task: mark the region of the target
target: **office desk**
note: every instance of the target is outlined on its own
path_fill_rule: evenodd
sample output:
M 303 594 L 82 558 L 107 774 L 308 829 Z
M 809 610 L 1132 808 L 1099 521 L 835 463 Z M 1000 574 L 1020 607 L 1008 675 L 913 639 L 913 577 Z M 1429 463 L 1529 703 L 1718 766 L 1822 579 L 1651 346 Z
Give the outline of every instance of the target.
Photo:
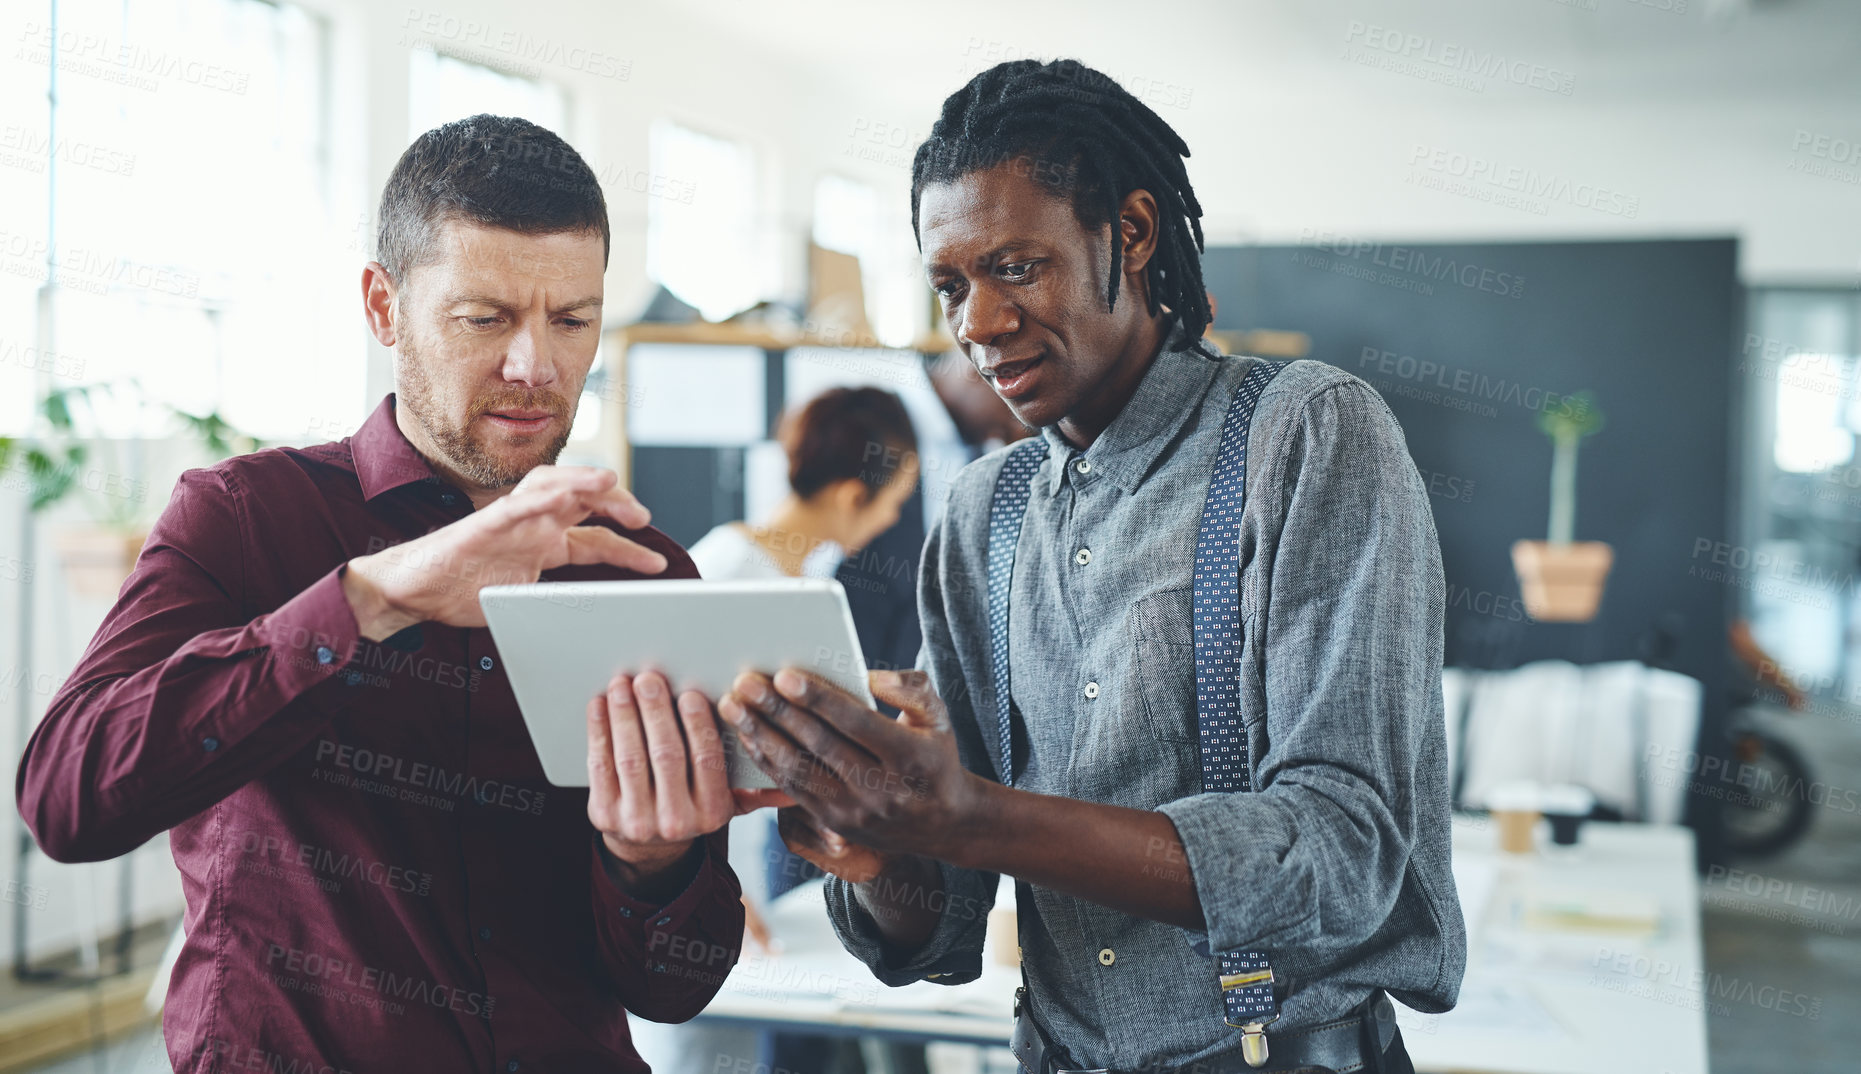
M 1691 833 L 1683 828 L 1586 824 L 1581 846 L 1525 856 L 1504 855 L 1496 849 L 1496 834 L 1484 818 L 1456 817 L 1454 829 L 1455 870 L 1470 928 L 1469 970 L 1456 1011 L 1426 1016 L 1396 1005 L 1405 1040 L 1419 1070 L 1451 1072 L 1706 1074 L 1705 1003 L 1718 1002 L 1703 994 L 1698 894 Z M 887 989 L 839 946 L 826 919 L 819 881 L 794 890 L 773 905 L 768 920 L 783 949 L 773 955 L 748 951 L 700 1020 L 814 1033 L 1006 1045 L 1017 970 L 984 960 L 984 976 L 970 984 L 948 987 L 925 982 Z M 1518 911 L 1521 897 L 1554 893 L 1623 893 L 1657 908 L 1661 925 L 1652 934 L 1532 928 Z
M 1397 1004 L 1399 1025 L 1419 1071 L 1499 1071 L 1538 1074 L 1621 1071 L 1627 1074 L 1705 1074 L 1708 1068 L 1705 1011 L 1715 1000 L 1704 972 L 1700 932 L 1700 904 L 1693 837 L 1687 828 L 1630 824 L 1586 824 L 1574 848 L 1550 847 L 1542 822 L 1535 855 L 1510 855 L 1497 850 L 1497 833 L 1485 818 L 1456 817 L 1454 832 L 1454 870 L 1470 932 L 1468 969 L 1455 1010 L 1439 1015 L 1421 1015 Z M 1654 931 L 1534 927 L 1522 911 L 1527 898 L 1561 895 L 1602 905 L 1613 897 L 1642 903 L 1659 917 Z

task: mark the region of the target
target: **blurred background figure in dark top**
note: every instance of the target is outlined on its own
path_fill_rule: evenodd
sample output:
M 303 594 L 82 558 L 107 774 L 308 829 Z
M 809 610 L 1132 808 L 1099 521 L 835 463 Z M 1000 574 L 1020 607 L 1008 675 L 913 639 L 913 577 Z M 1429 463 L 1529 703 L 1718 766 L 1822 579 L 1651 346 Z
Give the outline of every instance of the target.
M 928 528 L 943 508 L 943 494 L 959 469 L 988 451 L 1029 434 L 959 350 L 924 358 L 923 375 L 948 422 L 921 422 L 918 430 L 921 486 L 902 507 L 898 523 L 868 543 L 861 552 L 848 554 L 835 575 L 845 588 L 866 662 L 871 669 L 914 667 L 921 640 L 916 599 L 917 566 Z
M 784 418 L 778 435 L 788 459 L 788 493 L 767 517 L 755 525 L 741 521 L 719 524 L 690 548 L 704 579 L 733 580 L 829 574 L 835 561 L 856 556 L 870 542 L 892 528 L 915 495 L 919 470 L 917 437 L 906 408 L 897 395 L 879 388 L 839 388 L 823 392 Z

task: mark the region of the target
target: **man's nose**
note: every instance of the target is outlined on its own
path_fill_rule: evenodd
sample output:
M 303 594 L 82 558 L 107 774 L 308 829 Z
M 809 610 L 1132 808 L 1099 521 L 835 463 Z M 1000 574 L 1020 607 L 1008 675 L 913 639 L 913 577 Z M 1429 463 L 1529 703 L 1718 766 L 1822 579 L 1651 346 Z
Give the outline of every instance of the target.
M 1020 324 L 1020 311 L 1016 305 L 986 288 L 977 288 L 964 304 L 961 322 L 957 327 L 958 342 L 978 345 L 989 345 L 997 339 L 1018 331 Z
M 557 377 L 556 366 L 550 352 L 547 320 L 527 319 L 511 336 L 501 372 L 505 380 L 538 387 L 552 383 Z

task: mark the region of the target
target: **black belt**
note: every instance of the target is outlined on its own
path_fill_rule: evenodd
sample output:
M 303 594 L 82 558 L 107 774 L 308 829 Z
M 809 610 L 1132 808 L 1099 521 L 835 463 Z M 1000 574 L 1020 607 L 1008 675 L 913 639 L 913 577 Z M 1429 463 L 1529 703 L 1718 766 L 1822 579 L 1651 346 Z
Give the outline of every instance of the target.
M 1249 1067 L 1237 1052 L 1230 1058 L 1195 1064 L 1198 1074 L 1268 1074 L 1317 1068 L 1343 1074 L 1378 1069 L 1381 1053 L 1387 1051 L 1397 1032 L 1393 1002 L 1380 990 L 1346 1016 L 1309 1027 L 1276 1031 L 1268 1026 L 1268 1058 L 1262 1067 Z M 1055 1048 L 1027 1010 L 1025 987 L 1017 990 L 1011 1050 L 1025 1074 L 1116 1074 L 1103 1068 L 1086 1070 L 1068 1067 L 1062 1052 Z M 1374 1036 L 1374 1054 L 1366 1046 Z

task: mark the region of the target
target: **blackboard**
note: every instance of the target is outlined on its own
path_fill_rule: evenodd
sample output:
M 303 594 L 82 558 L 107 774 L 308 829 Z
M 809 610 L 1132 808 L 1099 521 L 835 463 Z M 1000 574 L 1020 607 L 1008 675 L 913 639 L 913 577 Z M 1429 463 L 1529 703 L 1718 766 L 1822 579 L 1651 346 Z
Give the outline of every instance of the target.
M 1735 240 L 1433 244 L 1378 243 L 1314 232 L 1298 245 L 1210 248 L 1204 275 L 1218 306 L 1218 327 L 1295 329 L 1312 336 L 1312 356 L 1358 374 L 1379 389 L 1403 427 L 1412 456 L 1429 486 L 1448 580 L 1447 662 L 1461 666 L 1508 667 L 1544 657 L 1586 662 L 1646 658 L 1702 680 L 1708 702 L 1701 741 L 1711 742 L 1725 707 L 1727 619 L 1743 577 L 1710 569 L 1732 539 L 1733 359 L 1743 319 Z M 1598 619 L 1586 624 L 1538 623 L 1525 615 L 1508 550 L 1515 539 L 1546 537 L 1552 445 L 1535 424 L 1537 410 L 1581 388 L 1593 391 L 1607 423 L 1579 452 L 1576 537 L 1612 543 L 1616 558 Z

